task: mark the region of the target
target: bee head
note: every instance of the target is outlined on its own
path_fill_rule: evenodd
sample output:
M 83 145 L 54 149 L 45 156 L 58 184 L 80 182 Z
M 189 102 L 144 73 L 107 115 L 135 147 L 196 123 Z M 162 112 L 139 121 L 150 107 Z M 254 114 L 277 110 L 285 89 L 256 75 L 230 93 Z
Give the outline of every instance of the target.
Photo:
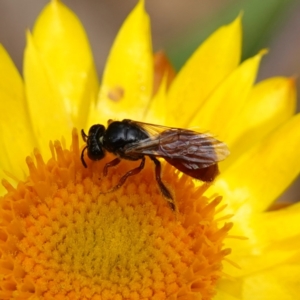
M 86 147 L 82 150 L 81 157 L 82 164 L 86 167 L 87 167 L 87 165 L 84 159 L 84 153 L 86 149 L 87 151 L 88 157 L 92 160 L 98 160 L 102 159 L 105 155 L 105 151 L 104 151 L 102 142 L 103 136 L 105 132 L 105 128 L 102 124 L 97 124 L 90 127 L 88 135 L 87 136 L 83 130 L 81 130 L 81 134 L 83 139 L 86 143 Z

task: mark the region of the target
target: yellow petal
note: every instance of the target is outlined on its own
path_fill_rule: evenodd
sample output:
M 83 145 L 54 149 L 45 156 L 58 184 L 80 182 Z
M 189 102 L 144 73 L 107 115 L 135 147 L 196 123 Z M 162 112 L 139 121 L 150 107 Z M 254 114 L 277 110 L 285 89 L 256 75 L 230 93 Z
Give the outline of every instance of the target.
M 145 122 L 156 124 L 164 125 L 166 122 L 167 109 L 166 102 L 166 93 L 168 78 L 168 74 L 166 73 L 164 78 L 163 78 L 161 83 L 157 92 L 151 101 L 144 119 Z
M 299 277 L 299 268 L 300 258 L 299 253 L 300 241 L 299 237 L 300 227 L 299 221 L 300 213 L 300 205 L 296 204 L 287 208 L 287 209 L 259 214 L 252 214 L 250 224 L 244 217 L 244 228 L 249 226 L 248 232 L 249 236 L 249 240 L 241 242 L 234 239 L 230 239 L 226 246 L 235 248 L 230 259 L 239 265 L 240 269 L 229 267 L 225 264 L 224 272 L 234 277 L 235 281 L 221 280 L 219 285 L 221 290 L 224 290 L 240 299 L 251 299 L 250 295 L 260 294 L 265 296 L 260 299 L 268 299 L 265 295 L 272 295 L 271 299 L 296 299 L 282 297 L 283 294 L 295 296 L 295 282 L 290 278 L 295 277 Z M 271 285 L 274 284 L 274 280 L 277 280 L 281 288 L 277 291 L 281 297 L 275 297 L 271 291 Z M 253 285 L 260 276 L 263 284 Z M 284 273 L 280 274 L 283 270 L 290 270 Z M 252 286 L 248 286 L 250 282 Z
M 245 278 L 244 282 L 242 299 L 249 300 L 255 299 L 260 300 L 270 299 L 275 300 L 293 300 L 298 299 L 299 295 L 299 287 L 300 265 L 298 260 L 298 264 L 294 263 L 279 265 L 277 265 L 262 272 L 257 273 Z
M 27 45 L 25 50 L 24 65 L 24 74 L 26 94 L 27 98 L 30 117 L 32 121 L 34 133 L 39 142 L 39 146 L 42 151 L 48 151 L 49 140 L 54 140 L 62 136 L 68 137 L 72 126 L 70 115 L 67 114 L 65 106 L 56 84 L 56 80 L 52 76 L 36 48 L 36 47 L 29 32 L 27 35 Z M 66 144 L 70 144 L 69 140 Z
M 224 193 L 231 208 L 236 212 L 241 206 L 248 213 L 255 211 L 259 212 L 264 210 L 269 207 L 274 200 L 289 186 L 299 173 L 300 169 L 299 151 L 300 147 L 300 114 L 297 114 L 255 147 L 254 147 L 242 156 L 219 176 L 215 184 L 220 193 Z
M 296 105 L 296 101 L 295 80 L 281 77 L 277 77 L 275 78 L 267 79 L 256 85 L 252 90 L 245 106 L 241 112 L 233 121 L 232 126 L 235 130 L 232 130 L 233 134 L 229 136 L 227 135 L 226 143 L 230 145 L 231 154 L 229 158 L 224 161 L 223 168 L 232 164 L 234 160 L 238 157 L 245 151 L 250 148 L 256 143 L 260 141 L 269 133 L 292 116 L 295 111 Z
M 0 132 L 1 136 L 0 141 L 0 152 L 1 150 L 0 161 L 1 171 L 5 170 L 11 173 L 17 178 L 22 179 L 27 169 L 25 162 L 25 157 L 32 152 L 33 148 L 36 144 L 29 119 L 25 99 L 23 82 L 21 77 L 12 61 L 2 45 L 0 45 L 0 100 Z M 7 176 L 1 176 L 2 178 Z
M 241 298 L 237 297 L 234 296 L 229 294 L 230 293 L 225 292 L 219 287 L 218 287 L 216 295 L 212 298 L 215 300 L 241 300 Z
M 223 298 L 217 296 L 216 299 L 234 299 L 236 298 L 240 300 L 270 300 L 294 300 L 299 298 L 299 283 L 300 269 L 299 258 L 297 263 L 293 262 L 289 263 L 275 265 L 263 271 L 251 274 L 252 275 L 246 277 L 232 280 L 222 280 L 219 284 L 219 289 L 227 296 Z M 230 298 L 231 294 L 234 298 Z M 225 289 L 227 293 L 224 293 Z
M 220 28 L 214 33 L 197 49 L 193 55 L 187 62 L 174 80 L 170 88 L 168 99 L 168 125 L 186 127 L 189 123 L 195 112 L 199 110 L 205 100 L 212 92 L 224 79 L 229 74 L 236 68 L 240 61 L 241 49 L 241 17 L 239 16 L 235 21 L 228 25 Z
M 1 183 L 0 186 L 0 196 L 5 195 L 3 194 L 7 193 L 7 191 Z M 2 179 L 3 178 L 5 177 L 5 171 L 4 173 L 1 169 L 0 171 L 0 175 Z
M 167 83 L 166 87 L 169 88 L 169 87 L 176 76 L 176 73 L 173 67 L 165 53 L 163 51 L 159 51 L 154 54 L 154 74 L 153 91 L 153 95 L 155 95 L 159 88 L 165 75 L 167 79 Z
M 244 105 L 255 80 L 261 58 L 264 53 L 263 51 L 252 58 L 245 61 L 223 81 L 203 105 L 201 109 L 190 122 L 189 126 L 193 127 L 195 126 L 199 126 L 204 129 L 208 130 L 217 135 L 219 138 L 227 143 L 227 136 L 236 129 L 231 125 L 234 119 L 238 116 Z
M 45 8 L 37 20 L 33 32 L 33 40 L 37 50 L 50 76 L 57 81 L 55 83 L 66 108 L 66 112 L 72 116 L 73 123 L 79 128 L 85 125 L 87 114 L 91 100 L 95 101 L 98 90 L 98 81 L 90 48 L 86 34 L 78 18 L 64 5 L 59 1 L 51 1 Z
M 152 93 L 153 77 L 153 58 L 151 45 L 150 26 L 149 18 L 144 9 L 144 1 L 140 1 L 125 21 L 120 31 L 117 36 L 110 53 L 104 73 L 97 106 L 93 109 L 88 124 L 99 123 L 106 123 L 107 119 L 113 118 L 120 119 L 127 118 L 140 120 L 144 117 L 145 111 Z
M 300 222 L 298 221 L 300 217 L 300 205 L 296 204 L 284 209 L 255 214 L 249 214 L 249 218 L 244 211 L 235 215 L 235 228 L 231 233 L 234 235 L 240 235 L 247 236 L 249 240 L 243 241 L 239 241 L 235 239 L 229 239 L 225 245 L 235 250 L 233 252 L 229 258 L 239 265 L 240 269 L 234 268 L 230 266 L 225 266 L 224 272 L 236 277 L 248 276 L 254 273 L 260 272 L 277 264 L 282 264 L 290 260 L 299 252 L 300 242 L 299 238 L 300 228 Z

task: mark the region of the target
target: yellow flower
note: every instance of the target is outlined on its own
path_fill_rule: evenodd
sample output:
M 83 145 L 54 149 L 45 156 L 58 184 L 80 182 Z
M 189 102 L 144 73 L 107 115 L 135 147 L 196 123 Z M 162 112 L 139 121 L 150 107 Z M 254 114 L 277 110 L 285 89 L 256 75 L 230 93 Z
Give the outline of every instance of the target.
M 300 115 L 295 115 L 295 91 L 293 79 L 277 77 L 254 83 L 263 51 L 240 64 L 241 36 L 240 18 L 216 31 L 199 47 L 174 79 L 173 72 L 164 57 L 152 54 L 148 17 L 141 1 L 127 18 L 116 39 L 107 62 L 100 89 L 87 37 L 76 16 L 60 2 L 52 0 L 39 16 L 32 33 L 28 32 L 24 61 L 24 80 L 19 74 L 3 47 L 0 48 L 1 140 L 1 176 L 4 180 L 0 205 L 0 299 L 213 299 L 231 300 L 238 299 L 297 299 L 299 292 L 299 263 L 300 207 L 298 203 L 281 210 L 268 210 L 273 202 L 289 185 L 299 173 Z M 73 127 L 86 129 L 94 123 L 106 124 L 109 118 L 118 119 L 127 118 L 176 127 L 198 127 L 209 130 L 227 143 L 231 150 L 231 156 L 220 165 L 221 174 L 212 186 L 193 181 L 190 177 L 180 174 L 167 164 L 163 165 L 162 179 L 174 195 L 177 211 L 172 211 L 157 187 L 152 162 L 147 162 L 144 170 L 138 175 L 129 178 L 123 188 L 111 193 L 104 193 L 117 184 L 120 177 L 132 168 L 133 162 L 123 161 L 118 167 L 110 168 L 108 176 L 101 175 L 104 165 L 114 157 L 109 156 L 98 162 L 88 161 L 88 169 L 82 167 L 78 134 Z M 63 136 L 61 142 L 48 143 Z M 31 156 L 24 159 L 35 148 Z

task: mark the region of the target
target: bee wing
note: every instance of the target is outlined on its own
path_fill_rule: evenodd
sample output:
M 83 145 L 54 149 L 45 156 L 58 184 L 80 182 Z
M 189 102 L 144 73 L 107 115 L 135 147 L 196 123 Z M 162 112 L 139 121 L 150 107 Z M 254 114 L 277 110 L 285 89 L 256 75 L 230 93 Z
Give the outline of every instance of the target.
M 184 164 L 186 168 L 193 169 L 198 169 L 207 167 L 216 163 L 224 159 L 229 155 L 229 151 L 226 145 L 216 139 L 209 133 L 199 133 L 189 130 L 159 126 L 137 122 L 138 126 L 142 127 L 150 136 L 149 138 L 130 145 L 124 149 L 126 154 L 137 154 L 152 155 L 164 158 L 168 161 L 176 161 Z
M 175 130 L 180 128 L 167 127 L 167 126 L 160 125 L 148 123 L 136 121 L 126 119 L 121 122 L 127 121 L 126 122 L 139 128 L 141 128 L 149 135 L 153 137 L 157 136 L 158 135 L 164 131 L 173 129 Z

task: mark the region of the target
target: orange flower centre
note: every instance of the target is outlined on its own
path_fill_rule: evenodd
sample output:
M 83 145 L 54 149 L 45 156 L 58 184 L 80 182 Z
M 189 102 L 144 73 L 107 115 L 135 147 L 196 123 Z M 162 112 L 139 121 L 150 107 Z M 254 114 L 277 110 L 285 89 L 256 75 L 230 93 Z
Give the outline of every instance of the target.
M 117 184 L 120 177 L 135 166 L 136 162 L 123 161 L 116 167 L 110 168 L 106 177 L 102 175 L 103 166 L 113 157 L 108 157 L 98 162 L 88 162 L 87 170 L 81 165 L 78 132 L 74 130 L 71 150 L 64 149 L 58 141 L 51 146 L 52 158 L 45 164 L 39 151 L 35 151 L 35 161 L 28 157 L 29 177 L 23 182 L 19 182 L 16 189 L 4 179 L 3 184 L 8 192 L 0 201 L 0 299 L 7 299 L 184 299 L 211 299 L 214 294 L 216 282 L 222 275 L 222 260 L 231 251 L 223 248 L 223 242 L 231 226 L 231 222 L 223 225 L 216 218 L 216 213 L 222 210 L 216 206 L 220 203 L 220 197 L 209 199 L 204 194 L 209 185 L 196 186 L 190 177 L 178 173 L 175 169 L 167 164 L 163 165 L 162 180 L 174 195 L 177 211 L 172 211 L 160 191 L 155 180 L 153 163 L 149 160 L 141 173 L 128 178 L 125 184 L 117 191 L 105 193 Z

